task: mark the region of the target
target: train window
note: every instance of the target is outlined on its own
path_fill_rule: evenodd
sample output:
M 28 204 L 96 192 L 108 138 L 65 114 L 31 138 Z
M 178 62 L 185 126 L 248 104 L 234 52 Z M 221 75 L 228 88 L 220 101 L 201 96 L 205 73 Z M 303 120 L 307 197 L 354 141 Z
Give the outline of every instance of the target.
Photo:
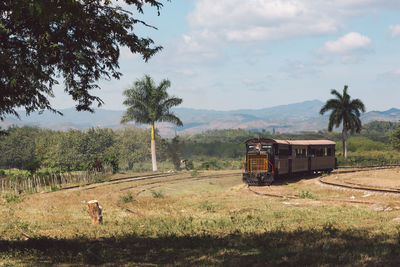
M 331 148 L 327 148 L 327 156 L 332 156 L 332 149 Z
M 307 157 L 307 150 L 305 149 L 295 149 L 295 154 L 296 158 L 303 158 Z
M 270 145 L 262 145 L 262 150 L 268 152 L 266 153 L 271 153 L 272 149 L 272 146 Z
M 324 156 L 324 149 L 322 148 L 317 148 L 319 149 L 315 149 L 315 155 L 316 157 L 320 157 Z

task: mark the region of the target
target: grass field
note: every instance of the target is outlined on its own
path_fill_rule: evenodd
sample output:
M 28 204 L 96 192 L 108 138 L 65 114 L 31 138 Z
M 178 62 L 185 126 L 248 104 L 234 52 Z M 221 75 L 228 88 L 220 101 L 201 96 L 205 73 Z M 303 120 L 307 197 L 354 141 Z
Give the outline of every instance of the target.
M 295 179 L 278 183 L 270 187 L 254 188 L 260 192 L 284 195 L 283 199 L 253 194 L 241 181 L 241 174 L 237 171 L 204 172 L 197 173 L 181 173 L 163 178 L 116 184 L 105 183 L 49 193 L 2 197 L 0 212 L 0 260 L 2 265 L 44 265 L 51 264 L 82 265 L 89 264 L 150 266 L 155 265 L 216 265 L 327 266 L 331 265 L 342 266 L 398 266 L 400 262 L 400 198 L 392 195 L 368 195 L 362 192 L 338 190 L 316 184 L 314 178 Z M 86 210 L 87 201 L 97 199 L 103 207 L 104 225 L 92 225 Z M 375 203 L 392 207 L 389 212 L 378 212 L 373 209 Z M 344 201 L 351 199 L 361 200 L 358 204 Z M 206 175 L 218 175 L 211 178 Z

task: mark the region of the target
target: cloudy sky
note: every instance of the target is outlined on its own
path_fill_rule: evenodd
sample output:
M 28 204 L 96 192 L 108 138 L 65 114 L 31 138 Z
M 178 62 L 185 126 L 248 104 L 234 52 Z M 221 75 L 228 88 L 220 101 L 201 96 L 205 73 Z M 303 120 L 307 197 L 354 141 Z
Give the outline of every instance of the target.
M 105 101 L 104 109 L 124 110 L 122 91 L 145 74 L 153 76 L 156 81 L 167 78 L 172 82 L 170 93 L 183 98 L 182 107 L 222 110 L 249 108 L 255 109 L 316 99 L 324 101 L 330 97 L 331 88 L 342 90 L 345 84 L 349 85 L 349 92 L 352 97 L 359 98 L 366 104 L 367 110 L 385 110 L 393 107 L 400 108 L 400 7 L 400 1 L 396 0 L 233 0 L 173 0 L 166 2 L 159 17 L 155 9 L 145 8 L 145 15 L 140 17 L 159 29 L 140 27 L 136 30 L 141 36 L 150 38 L 165 48 L 146 63 L 123 47 L 120 62 L 123 77 L 119 80 L 100 82 L 101 90 L 95 93 Z M 59 108 L 73 107 L 73 102 L 65 95 L 57 92 L 54 104 Z

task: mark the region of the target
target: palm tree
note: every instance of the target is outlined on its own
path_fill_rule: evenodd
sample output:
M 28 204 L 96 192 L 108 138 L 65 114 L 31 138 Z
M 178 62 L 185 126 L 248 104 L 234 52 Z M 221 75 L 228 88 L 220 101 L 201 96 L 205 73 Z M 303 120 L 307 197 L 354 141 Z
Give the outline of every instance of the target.
M 348 86 L 345 84 L 342 95 L 334 89 L 330 90 L 332 95 L 337 97 L 333 99 L 329 99 L 321 109 L 320 112 L 321 115 L 330 110 L 332 111 L 329 118 L 328 131 L 332 131 L 333 127 L 338 128 L 343 121 L 342 135 L 343 153 L 345 158 L 347 158 L 347 146 L 348 130 L 353 134 L 355 132 L 360 133 L 362 126 L 360 118 L 360 111 L 365 113 L 365 107 L 361 100 L 357 99 L 351 100 L 350 96 L 347 92 Z
M 123 93 L 126 98 L 123 104 L 128 107 L 120 122 L 122 123 L 126 123 L 130 121 L 134 121 L 138 123 L 147 124 L 151 124 L 151 150 L 153 171 L 157 171 L 155 135 L 155 122 L 170 122 L 181 127 L 183 125 L 182 121 L 169 109 L 182 103 L 182 98 L 170 97 L 167 92 L 167 88 L 171 85 L 170 81 L 165 79 L 156 87 L 153 80 L 150 76 L 146 75 L 141 79 L 137 80 L 131 88 L 126 89 Z

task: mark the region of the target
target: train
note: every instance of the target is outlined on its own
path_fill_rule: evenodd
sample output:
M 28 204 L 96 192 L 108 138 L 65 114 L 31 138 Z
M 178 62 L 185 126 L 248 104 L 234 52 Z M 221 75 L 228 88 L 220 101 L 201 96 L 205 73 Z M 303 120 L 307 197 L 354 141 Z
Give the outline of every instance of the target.
M 328 173 L 337 168 L 337 160 L 335 156 L 335 142 L 328 140 L 284 140 L 260 138 L 247 140 L 245 143 L 246 147 L 246 158 L 243 167 L 243 174 L 242 178 L 243 182 L 249 185 L 255 185 L 260 186 L 272 184 L 276 180 L 282 178 L 289 177 L 294 174 L 311 174 L 317 172 L 324 172 Z

